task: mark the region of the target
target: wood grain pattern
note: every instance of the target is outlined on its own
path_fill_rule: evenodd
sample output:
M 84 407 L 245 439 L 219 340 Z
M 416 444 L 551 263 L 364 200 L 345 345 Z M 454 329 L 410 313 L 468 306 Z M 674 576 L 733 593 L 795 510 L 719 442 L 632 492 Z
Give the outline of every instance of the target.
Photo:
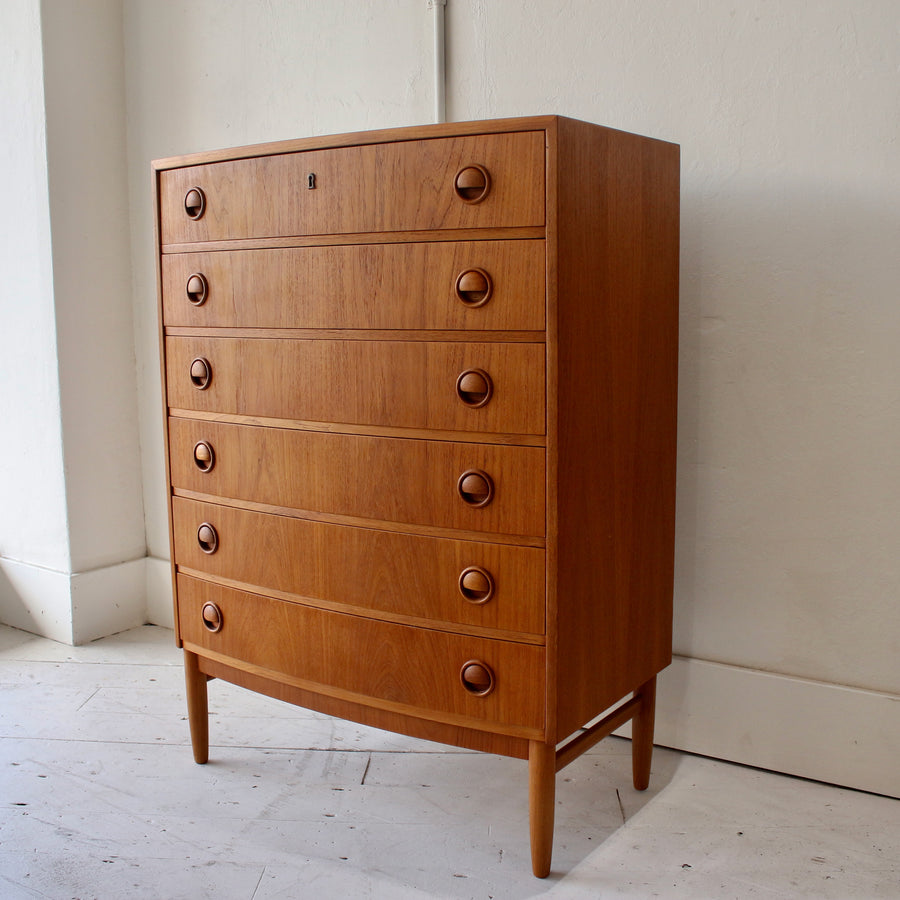
M 543 667 L 543 648 L 510 642 L 494 641 L 405 626 L 321 610 L 221 587 L 201 580 L 178 575 L 180 625 L 184 642 L 276 672 L 342 695 L 352 695 L 376 706 L 384 704 L 401 712 L 417 711 L 425 718 L 441 719 L 441 714 L 457 717 L 478 728 L 478 723 L 540 731 L 543 725 L 543 695 L 534 673 Z M 475 658 L 485 661 L 497 675 L 497 686 L 487 697 L 474 696 L 462 686 L 459 673 L 465 661 Z M 202 624 L 201 607 L 212 601 L 222 610 L 223 630 L 211 634 Z
M 435 621 L 534 634 L 544 633 L 544 551 L 530 548 L 425 537 L 321 523 L 177 498 L 173 499 L 175 556 L 177 565 L 257 586 L 264 591 L 278 591 L 307 599 Z M 489 602 L 477 605 L 467 601 L 459 591 L 459 573 L 475 565 L 490 571 L 496 588 Z M 197 529 L 202 522 L 210 522 L 219 534 L 219 548 L 212 556 L 204 553 L 197 542 Z
M 463 438 L 468 443 L 482 443 L 521 446 L 545 447 L 545 435 L 510 434 L 498 432 L 484 433 L 467 431 L 463 436 L 458 432 L 439 429 L 418 429 L 383 426 L 352 425 L 340 422 L 328 422 L 275 418 L 260 416 L 242 416 L 233 414 L 181 409 L 174 407 L 169 410 L 169 416 L 235 424 L 243 424 L 331 433 L 346 433 L 407 439 L 454 441 Z
M 330 234 L 234 239 L 207 241 L 176 242 L 162 245 L 160 251 L 162 255 L 202 252 L 228 252 L 240 250 L 287 249 L 314 247 L 391 244 L 412 244 L 426 241 L 430 243 L 444 242 L 542 240 L 546 234 L 544 225 L 516 227 L 440 229 L 424 231 L 402 231 Z
M 538 131 L 500 135 L 445 138 L 308 151 L 160 171 L 161 243 L 187 242 L 258 237 L 507 226 L 536 226 L 544 224 L 544 135 Z M 452 186 L 459 168 L 474 162 L 484 166 L 491 174 L 491 191 L 485 200 L 472 204 L 458 199 Z M 184 195 L 195 186 L 206 194 L 206 210 L 201 219 L 192 220 L 184 213 Z M 307 189 L 307 174 L 316 174 L 316 189 Z
M 159 213 L 160 200 L 158 175 L 154 172 L 152 184 L 154 214 L 153 219 L 154 244 L 157 250 L 155 262 L 156 278 L 157 333 L 159 352 L 159 366 L 160 382 L 163 387 L 161 403 L 163 439 L 166 450 L 164 454 L 165 466 L 165 482 L 167 486 L 171 485 L 170 457 L 168 451 L 169 444 L 166 387 L 165 334 L 165 302 L 162 278 L 161 239 Z M 167 511 L 168 531 L 170 539 L 170 557 L 169 564 L 173 594 L 173 616 L 175 624 L 175 641 L 178 648 L 182 646 L 181 636 L 178 629 L 177 600 L 177 593 L 175 589 L 175 579 L 176 573 L 174 551 L 172 547 L 173 524 L 171 503 L 167 503 Z
M 479 136 L 517 132 L 533 132 L 553 128 L 560 117 L 550 115 L 543 116 L 512 117 L 487 120 L 411 126 L 300 138 L 212 150 L 155 160 L 152 165 L 155 172 L 195 165 L 230 161 L 240 159 L 354 146 L 362 144 L 388 143 L 473 135 Z
M 198 656 L 190 651 L 184 651 L 184 660 L 185 682 L 189 725 L 194 759 L 197 764 L 208 763 L 209 747 L 208 700 L 207 691 L 207 676 L 200 671 Z
M 527 760 L 529 743 L 528 739 L 494 731 L 485 731 L 456 723 L 438 722 L 413 715 L 376 707 L 369 704 L 324 694 L 317 690 L 303 687 L 276 673 L 225 658 L 202 655 L 198 659 L 201 671 L 209 675 L 286 702 L 323 713 L 385 730 L 459 747 Z
M 559 167 L 559 120 L 555 119 L 547 126 L 546 155 L 546 197 L 547 219 L 546 301 L 547 315 L 546 341 L 547 421 L 545 470 L 547 503 L 546 508 L 546 628 L 547 666 L 545 674 L 547 689 L 547 737 L 558 734 L 557 698 L 561 689 L 557 663 L 559 648 L 559 550 L 558 543 L 560 506 L 556 499 L 560 457 L 559 450 L 560 431 L 558 419 L 559 367 L 559 275 L 558 271 L 559 223 L 559 181 L 567 177 L 578 177 L 577 173 L 561 173 Z
M 237 336 L 249 338 L 301 340 L 323 339 L 330 340 L 420 341 L 502 343 L 544 343 L 544 333 L 532 331 L 462 331 L 440 330 L 413 331 L 403 330 L 299 329 L 244 327 L 239 329 L 167 326 L 164 334 L 168 337 L 233 337 Z
M 243 251 L 168 254 L 161 257 L 164 313 L 167 326 L 353 329 L 476 330 L 543 330 L 545 322 L 544 299 L 544 242 L 531 240 L 334 246 Z M 455 286 L 459 274 L 477 267 L 490 274 L 492 295 L 482 307 L 467 307 L 456 295 Z M 203 273 L 209 284 L 209 296 L 202 306 L 191 305 L 186 296 L 187 281 L 193 273 Z
M 449 343 L 401 341 L 347 341 L 182 337 L 167 337 L 166 345 L 168 403 L 182 409 L 245 415 L 355 424 L 465 431 L 542 434 L 544 430 L 544 349 L 542 344 Z M 490 401 L 481 408 L 468 408 L 456 394 L 457 375 L 471 368 L 485 369 L 494 384 Z M 196 358 L 208 360 L 214 373 L 208 389 L 198 390 L 191 381 L 191 362 Z
M 173 487 L 241 500 L 398 522 L 508 534 L 541 536 L 544 525 L 544 451 L 537 448 L 395 439 L 231 425 L 173 418 L 168 422 Z M 484 508 L 470 508 L 457 496 L 457 479 L 470 468 L 489 472 L 495 484 L 495 500 Z M 192 448 L 198 441 L 207 441 L 215 448 L 216 464 L 212 471 L 204 474 L 194 465 Z
M 634 695 L 598 720 L 593 721 L 590 725 L 576 733 L 556 748 L 556 770 L 560 770 L 572 762 L 597 743 L 617 730 L 634 718 L 641 704 L 640 699 Z
M 549 537 L 557 555 L 555 614 L 558 741 L 652 677 L 670 662 L 674 555 L 675 455 L 677 388 L 679 155 L 677 146 L 561 119 L 559 124 L 555 333 L 558 341 L 556 393 L 547 417 L 557 428 L 550 441 L 557 481 L 552 497 L 557 533 Z
M 556 756 L 554 744 L 537 741 L 531 741 L 529 749 L 529 808 L 530 842 L 533 874 L 538 878 L 546 878 L 550 873 L 551 866 L 555 809 L 555 792 Z
M 655 713 L 656 683 L 655 675 L 635 692 L 635 699 L 639 705 L 632 722 L 632 757 L 633 787 L 640 792 L 647 789 L 651 772 Z
M 400 522 L 293 508 L 247 500 L 237 499 L 176 487 L 172 487 L 172 496 L 196 501 L 292 518 L 301 518 L 326 524 L 342 525 L 421 536 L 471 541 L 478 543 L 491 543 L 545 550 L 546 544 L 545 538 L 516 535 L 511 535 L 487 531 L 470 531 L 437 526 L 418 525 L 406 522 Z

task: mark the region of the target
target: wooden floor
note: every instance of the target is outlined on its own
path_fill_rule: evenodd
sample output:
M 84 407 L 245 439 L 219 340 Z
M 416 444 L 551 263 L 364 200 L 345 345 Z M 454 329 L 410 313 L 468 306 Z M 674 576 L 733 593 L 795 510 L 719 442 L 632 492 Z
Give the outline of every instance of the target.
M 411 900 L 415 898 L 600 898 L 613 897 L 894 899 L 900 895 L 900 802 L 656 748 L 649 791 L 637 794 L 631 786 L 630 744 L 611 737 L 560 773 L 552 876 L 543 882 L 530 875 L 526 763 L 454 750 L 318 716 L 217 682 L 210 683 L 210 764 L 199 767 L 192 762 L 184 704 L 181 659 L 170 631 L 148 625 L 78 649 L 0 626 L 0 898 L 134 898 L 152 900 L 298 900 Z

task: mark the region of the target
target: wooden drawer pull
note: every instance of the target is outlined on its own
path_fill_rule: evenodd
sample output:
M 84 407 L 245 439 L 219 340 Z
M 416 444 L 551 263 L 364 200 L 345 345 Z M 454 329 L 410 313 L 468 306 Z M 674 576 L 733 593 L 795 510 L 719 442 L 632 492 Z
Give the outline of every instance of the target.
M 205 195 L 201 188 L 197 187 L 193 187 L 187 191 L 184 200 L 184 210 L 188 217 L 194 220 L 200 219 L 203 215 L 205 211 L 206 201 Z
M 206 602 L 202 608 L 201 613 L 202 621 L 205 628 L 211 632 L 215 633 L 221 630 L 223 626 L 223 616 L 219 607 L 214 602 Z
M 215 464 L 215 454 L 212 445 L 205 441 L 200 441 L 193 447 L 193 458 L 195 464 L 200 471 L 206 473 L 212 470 Z
M 477 696 L 485 696 L 492 692 L 495 685 L 495 678 L 493 672 L 487 664 L 477 660 L 470 660 L 463 665 L 460 672 L 460 678 L 465 690 Z
M 457 487 L 461 499 L 471 507 L 483 507 L 489 504 L 493 498 L 494 488 L 492 480 L 488 474 L 479 470 L 468 470 L 459 477 Z
M 459 398 L 465 405 L 475 409 L 485 406 L 491 398 L 493 388 L 491 378 L 483 369 L 469 369 L 459 375 L 456 384 L 456 391 Z
M 456 279 L 455 291 L 460 301 L 469 307 L 479 307 L 488 302 L 492 293 L 492 280 L 490 276 L 485 270 L 478 268 L 464 270 Z
M 460 574 L 458 582 L 459 590 L 465 600 L 476 605 L 487 603 L 493 596 L 495 588 L 494 579 L 488 571 L 478 566 L 472 566 L 463 570 Z
M 201 306 L 206 301 L 208 294 L 208 283 L 206 277 L 200 273 L 194 273 L 190 275 L 186 284 L 186 292 L 189 302 L 196 306 Z
M 218 548 L 218 535 L 214 526 L 209 523 L 204 522 L 199 526 L 197 534 L 197 539 L 201 550 L 207 554 L 214 554 Z
M 190 368 L 190 378 L 193 385 L 199 390 L 204 390 L 208 388 L 210 384 L 212 376 L 211 364 L 204 358 L 195 358 L 192 362 Z
M 471 165 L 463 168 L 457 173 L 454 184 L 454 188 L 458 197 L 468 203 L 477 203 L 483 200 L 488 194 L 490 190 L 490 176 L 486 169 L 479 165 Z

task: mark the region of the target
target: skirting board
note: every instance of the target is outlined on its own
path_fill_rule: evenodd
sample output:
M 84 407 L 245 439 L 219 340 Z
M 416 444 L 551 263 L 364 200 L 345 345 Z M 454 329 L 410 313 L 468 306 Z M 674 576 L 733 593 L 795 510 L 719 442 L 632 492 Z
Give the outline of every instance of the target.
M 146 561 L 142 558 L 81 573 L 66 573 L 7 559 L 0 559 L 0 622 L 66 644 L 77 645 L 143 624 L 146 620 Z
M 825 683 L 678 656 L 658 678 L 655 743 L 667 747 L 842 786 L 900 798 L 900 696 Z M 618 734 L 629 735 L 627 726 Z

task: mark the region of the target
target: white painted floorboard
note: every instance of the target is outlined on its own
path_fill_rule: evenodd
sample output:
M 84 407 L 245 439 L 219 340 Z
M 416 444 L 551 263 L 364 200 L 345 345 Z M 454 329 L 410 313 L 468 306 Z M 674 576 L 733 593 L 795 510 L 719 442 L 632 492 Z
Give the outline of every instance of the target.
M 630 743 L 613 737 L 560 773 L 552 877 L 542 882 L 531 877 L 528 845 L 526 764 L 392 735 L 300 710 L 217 681 L 210 684 L 211 763 L 201 767 L 192 762 L 183 697 L 181 657 L 169 630 L 145 626 L 77 649 L 0 626 L 0 898 L 196 900 L 331 900 L 420 900 L 424 898 L 794 898 L 894 900 L 900 896 L 900 802 L 656 748 L 650 789 L 641 795 L 631 788 Z

